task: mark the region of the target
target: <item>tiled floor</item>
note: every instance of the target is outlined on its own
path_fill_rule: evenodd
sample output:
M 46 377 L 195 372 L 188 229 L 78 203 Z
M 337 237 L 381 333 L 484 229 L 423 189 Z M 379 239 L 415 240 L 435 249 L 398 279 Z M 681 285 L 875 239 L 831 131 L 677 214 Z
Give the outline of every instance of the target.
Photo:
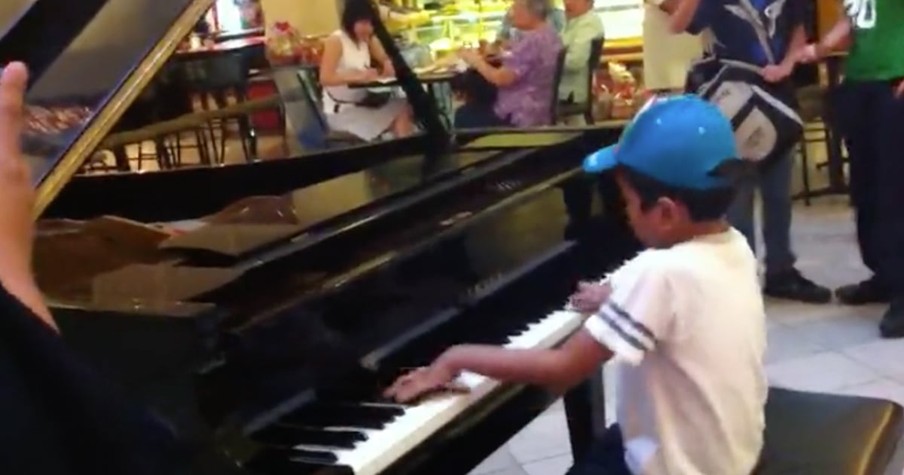
M 878 337 L 877 324 L 883 310 L 880 306 L 848 307 L 835 304 L 817 306 L 777 301 L 768 301 L 769 346 L 766 361 L 770 382 L 776 385 L 818 391 L 855 394 L 882 397 L 904 404 L 904 340 L 884 341 Z M 794 241 L 801 270 L 816 281 L 833 287 L 855 281 L 868 275 L 859 261 L 850 212 L 841 200 L 827 198 L 816 201 L 812 207 L 799 207 L 795 213 Z M 571 464 L 570 450 L 562 406 L 558 404 L 536 420 L 475 470 L 471 475 L 561 475 Z M 900 475 L 904 466 L 904 443 L 902 444 L 887 475 Z

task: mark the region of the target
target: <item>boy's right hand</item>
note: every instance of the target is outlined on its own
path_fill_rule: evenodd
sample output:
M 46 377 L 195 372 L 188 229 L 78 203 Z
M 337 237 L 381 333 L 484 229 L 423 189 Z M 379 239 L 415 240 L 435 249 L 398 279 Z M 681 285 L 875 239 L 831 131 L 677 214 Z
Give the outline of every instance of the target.
M 569 302 L 573 309 L 583 314 L 592 314 L 596 313 L 611 295 L 611 288 L 608 284 L 604 284 L 585 282 L 579 282 L 577 291 L 570 297 Z

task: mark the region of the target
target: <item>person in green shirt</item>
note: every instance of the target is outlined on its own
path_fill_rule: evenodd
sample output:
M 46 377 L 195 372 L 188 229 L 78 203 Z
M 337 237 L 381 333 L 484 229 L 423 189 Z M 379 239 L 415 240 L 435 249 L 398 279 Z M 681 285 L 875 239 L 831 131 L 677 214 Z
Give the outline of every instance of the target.
M 558 96 L 560 101 L 575 103 L 583 103 L 588 100 L 587 79 L 592 72 L 588 71 L 588 61 L 593 41 L 603 36 L 604 31 L 602 22 L 598 14 L 593 11 L 594 0 L 564 0 L 566 20 L 564 30 L 561 35 L 564 46 L 567 50 Z
M 847 304 L 890 303 L 880 325 L 880 333 L 887 338 L 904 338 L 904 212 L 900 211 L 904 203 L 904 86 L 904 0 L 845 0 L 846 16 L 818 43 L 809 45 L 801 51 L 799 59 L 804 62 L 816 61 L 850 41 L 851 45 L 846 62 L 845 80 L 837 95 L 834 114 L 839 129 L 845 139 L 850 161 L 850 190 L 857 217 L 858 242 L 864 263 L 874 273 L 868 280 L 836 290 L 837 299 Z

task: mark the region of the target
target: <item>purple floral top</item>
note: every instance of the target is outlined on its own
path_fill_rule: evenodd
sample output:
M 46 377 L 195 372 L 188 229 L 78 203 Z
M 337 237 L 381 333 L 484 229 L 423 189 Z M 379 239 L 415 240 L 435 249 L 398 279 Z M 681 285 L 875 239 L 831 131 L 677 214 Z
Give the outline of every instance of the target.
M 510 52 L 503 60 L 503 66 L 516 74 L 516 80 L 510 86 L 499 88 L 497 99 L 494 109 L 496 115 L 503 119 L 508 119 L 513 125 L 522 127 L 550 125 L 551 103 L 553 99 L 556 63 L 558 55 L 563 47 L 558 34 L 552 27 L 548 25 L 532 31 L 524 31 L 515 39 Z

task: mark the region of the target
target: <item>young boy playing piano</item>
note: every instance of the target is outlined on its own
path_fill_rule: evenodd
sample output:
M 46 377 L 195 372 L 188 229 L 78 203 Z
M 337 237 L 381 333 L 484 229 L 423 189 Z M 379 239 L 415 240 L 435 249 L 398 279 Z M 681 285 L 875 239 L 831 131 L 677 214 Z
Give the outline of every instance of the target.
M 619 144 L 589 156 L 584 168 L 591 172 L 613 171 L 625 200 L 632 230 L 649 247 L 598 284 L 582 284 L 571 305 L 587 317 L 582 328 L 558 349 L 510 350 L 492 346 L 464 345 L 450 348 L 431 365 L 399 378 L 386 392 L 387 396 L 403 402 L 449 387 L 464 370 L 504 381 L 546 385 L 561 391 L 582 381 L 611 359 L 618 361 L 617 426 L 611 427 L 586 460 L 578 461 L 569 474 L 618 474 L 747 475 L 755 468 L 763 441 L 764 414 L 767 386 L 762 363 L 765 346 L 765 314 L 758 281 L 756 260 L 744 237 L 728 225 L 724 217 L 733 197 L 734 176 L 745 167 L 737 158 L 732 126 L 715 107 L 689 95 L 655 101 L 641 112 L 625 132 Z

